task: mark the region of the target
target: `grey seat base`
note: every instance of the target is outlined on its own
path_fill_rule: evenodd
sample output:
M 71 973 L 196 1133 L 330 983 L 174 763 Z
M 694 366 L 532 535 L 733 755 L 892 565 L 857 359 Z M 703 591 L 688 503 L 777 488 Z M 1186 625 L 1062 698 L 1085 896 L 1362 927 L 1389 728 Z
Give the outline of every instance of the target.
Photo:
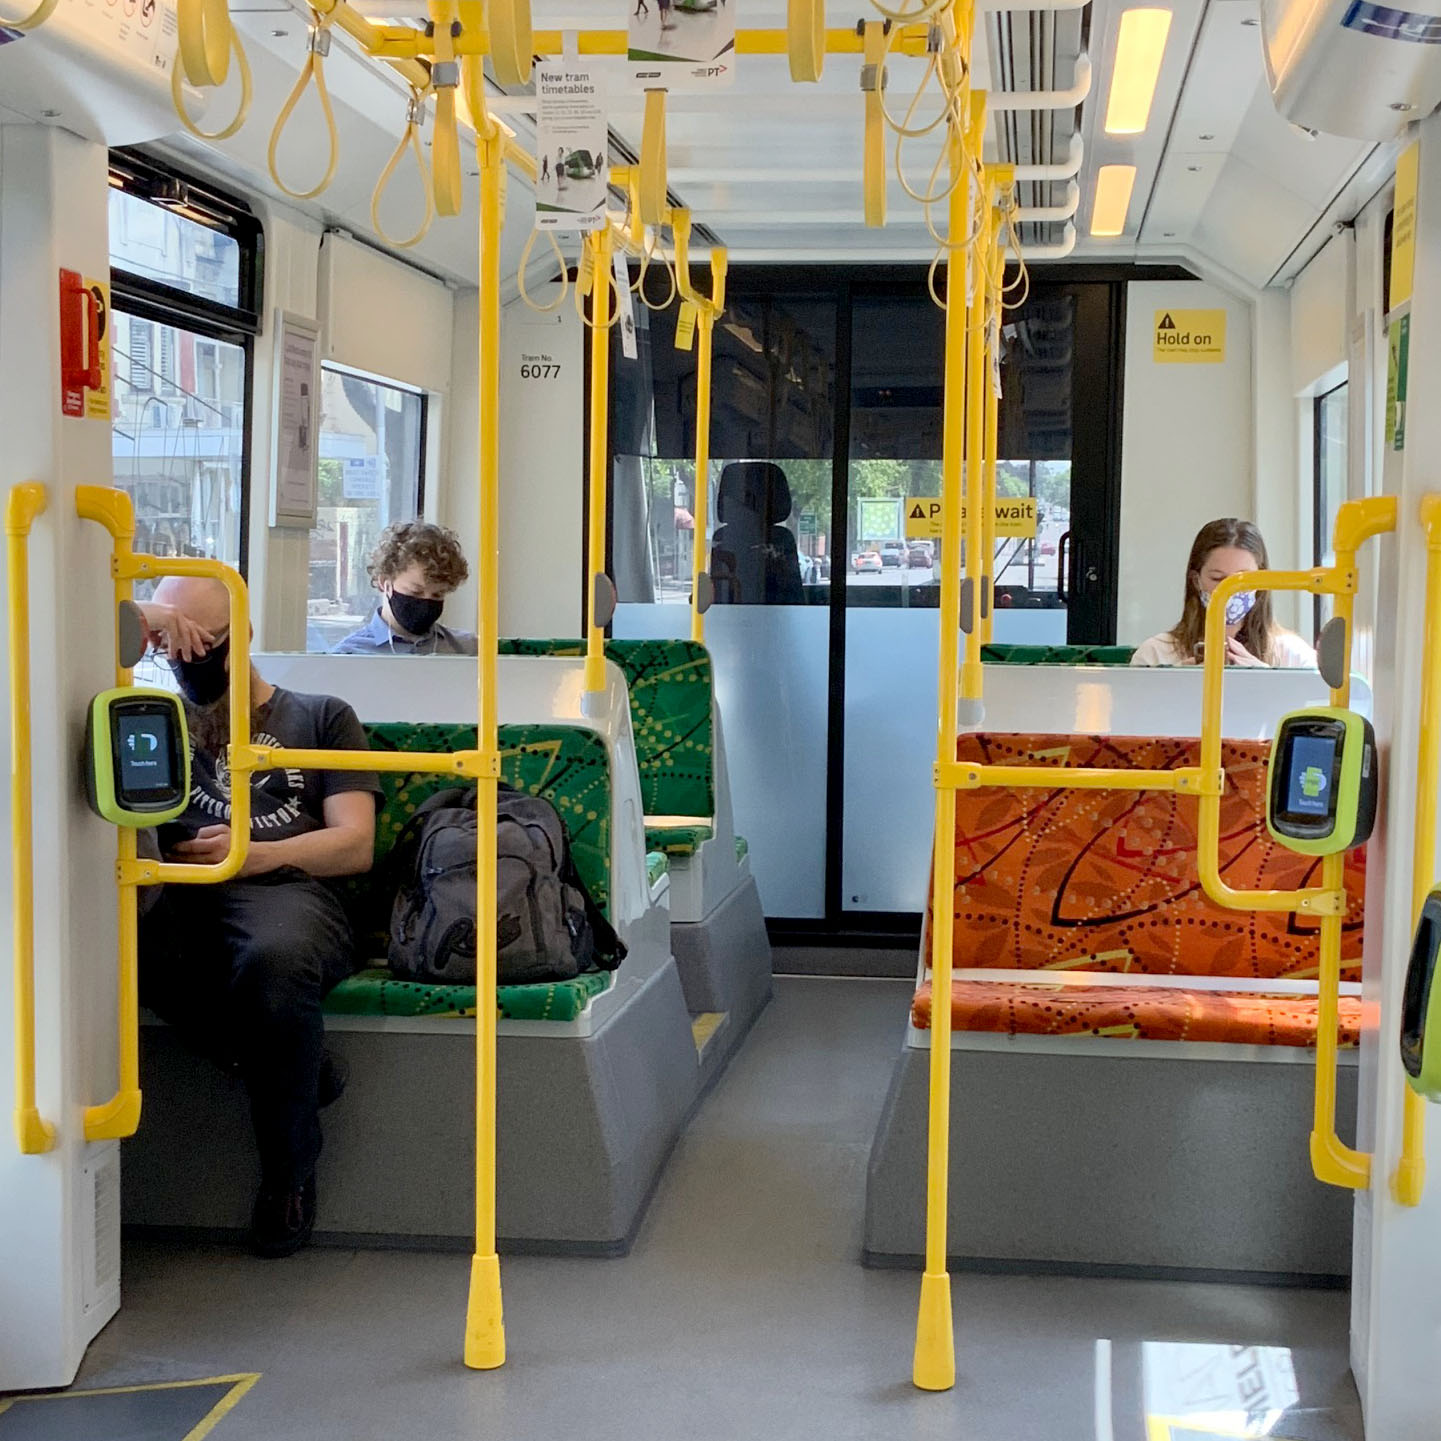
M 771 996 L 772 955 L 755 878 L 748 876 L 700 922 L 673 922 L 670 929 L 671 948 L 675 957 L 687 1003 L 692 1013 L 727 1012 L 742 1035 Z
M 668 957 L 591 1036 L 500 1035 L 498 1050 L 498 1228 L 500 1249 L 617 1255 L 628 1251 L 655 1183 L 699 1093 L 700 1071 L 679 977 Z M 317 1239 L 359 1244 L 470 1248 L 474 1222 L 474 1031 L 472 1023 L 328 1018 L 327 1042 L 351 1067 L 347 1092 L 323 1114 L 325 1144 L 319 1165 Z M 122 1151 L 123 1218 L 128 1225 L 235 1232 L 245 1229 L 258 1173 L 242 1085 L 187 1051 L 169 1028 L 149 1025 L 142 1033 L 143 1124 Z
M 1011 1049 L 955 1049 L 952 1054 L 948 1258 L 958 1267 L 1023 1270 L 1328 1284 L 1351 1271 L 1351 1195 L 1314 1180 L 1308 1159 L 1314 1068 L 1300 1057 L 1275 1060 L 1190 1058 L 1180 1054 L 1049 1054 L 1022 1039 Z M 903 1046 L 872 1148 L 867 1181 L 863 1260 L 869 1265 L 918 1265 L 924 1253 L 926 1145 L 930 1051 Z M 1338 1115 L 1355 1116 L 1356 1067 L 1341 1066 Z

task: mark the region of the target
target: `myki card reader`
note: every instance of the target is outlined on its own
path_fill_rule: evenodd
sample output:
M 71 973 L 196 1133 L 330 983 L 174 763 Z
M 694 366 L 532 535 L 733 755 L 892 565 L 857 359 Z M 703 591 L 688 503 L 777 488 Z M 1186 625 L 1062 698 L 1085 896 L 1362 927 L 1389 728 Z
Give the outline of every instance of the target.
M 1417 1093 L 1433 1101 L 1441 1100 L 1441 992 L 1433 984 L 1441 941 L 1441 889 L 1435 889 L 1426 897 L 1417 927 L 1403 992 L 1400 1041 L 1401 1057 L 1408 1083 Z M 1433 1023 L 1437 1029 L 1437 1044 L 1429 1047 L 1427 1038 Z
M 125 687 L 104 692 L 94 698 L 87 719 L 85 754 L 87 797 L 92 808 L 103 818 L 119 826 L 138 827 L 156 825 L 179 817 L 187 807 L 190 788 L 189 747 L 183 706 L 178 696 L 155 688 Z
M 1267 797 L 1267 826 L 1272 836 L 1292 850 L 1305 854 L 1330 855 L 1360 846 L 1369 838 L 1374 824 L 1378 789 L 1378 771 L 1374 733 L 1368 720 L 1352 711 L 1334 707 L 1317 707 L 1286 714 L 1278 724 L 1269 759 Z

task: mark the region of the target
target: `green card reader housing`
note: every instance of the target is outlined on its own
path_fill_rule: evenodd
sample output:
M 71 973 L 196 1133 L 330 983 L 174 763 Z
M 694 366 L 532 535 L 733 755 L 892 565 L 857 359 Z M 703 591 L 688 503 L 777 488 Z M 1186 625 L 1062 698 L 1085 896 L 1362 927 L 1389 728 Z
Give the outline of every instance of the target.
M 1441 942 L 1441 889 L 1434 889 L 1425 900 L 1417 927 L 1403 991 L 1400 1040 L 1401 1060 L 1410 1086 L 1419 1094 L 1432 1101 L 1441 1100 L 1441 989 L 1433 985 Z M 1428 1036 L 1433 1027 L 1438 1035 L 1435 1046 L 1428 1045 Z
M 156 825 L 180 817 L 188 806 L 190 790 L 190 755 L 184 709 L 179 696 L 155 688 L 125 687 L 102 692 L 93 699 L 87 718 L 85 753 L 87 800 L 98 815 L 116 825 L 135 828 Z
M 1346 851 L 1366 843 L 1374 826 L 1378 789 L 1378 769 L 1374 733 L 1369 721 L 1355 712 L 1337 707 L 1319 707 L 1288 713 L 1278 724 L 1268 763 L 1267 828 L 1275 839 L 1295 852 L 1323 856 Z

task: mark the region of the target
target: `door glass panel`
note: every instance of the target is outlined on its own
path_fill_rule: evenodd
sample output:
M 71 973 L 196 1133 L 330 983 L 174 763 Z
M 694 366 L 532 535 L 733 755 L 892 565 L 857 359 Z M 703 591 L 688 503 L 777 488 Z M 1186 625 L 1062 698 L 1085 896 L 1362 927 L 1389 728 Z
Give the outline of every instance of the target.
M 706 637 L 724 729 L 735 830 L 747 839 L 764 910 L 771 917 L 818 918 L 825 914 L 830 561 L 835 310 L 833 302 L 788 298 L 731 300 L 714 336 L 711 461 L 706 515 L 697 514 L 694 460 L 695 356 L 674 348 L 674 312 L 638 312 L 638 359 L 629 361 L 614 347 L 612 397 L 612 565 L 620 602 L 612 630 L 618 638 L 688 637 L 693 548 L 709 535 L 717 601 L 706 616 Z

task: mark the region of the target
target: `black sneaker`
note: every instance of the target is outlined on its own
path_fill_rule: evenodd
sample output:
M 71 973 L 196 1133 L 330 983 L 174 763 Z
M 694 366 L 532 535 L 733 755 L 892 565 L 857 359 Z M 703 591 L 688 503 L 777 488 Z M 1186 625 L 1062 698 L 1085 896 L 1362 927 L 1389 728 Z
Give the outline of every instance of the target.
M 317 1100 L 320 1110 L 330 1106 L 343 1094 L 348 1081 L 349 1065 L 343 1058 L 327 1049 L 322 1052 L 317 1083 Z
M 263 1184 L 257 1195 L 252 1215 L 251 1248 L 255 1255 L 266 1258 L 279 1258 L 291 1255 L 309 1242 L 316 1219 L 316 1187 L 313 1175 L 296 1189 L 273 1188 Z

